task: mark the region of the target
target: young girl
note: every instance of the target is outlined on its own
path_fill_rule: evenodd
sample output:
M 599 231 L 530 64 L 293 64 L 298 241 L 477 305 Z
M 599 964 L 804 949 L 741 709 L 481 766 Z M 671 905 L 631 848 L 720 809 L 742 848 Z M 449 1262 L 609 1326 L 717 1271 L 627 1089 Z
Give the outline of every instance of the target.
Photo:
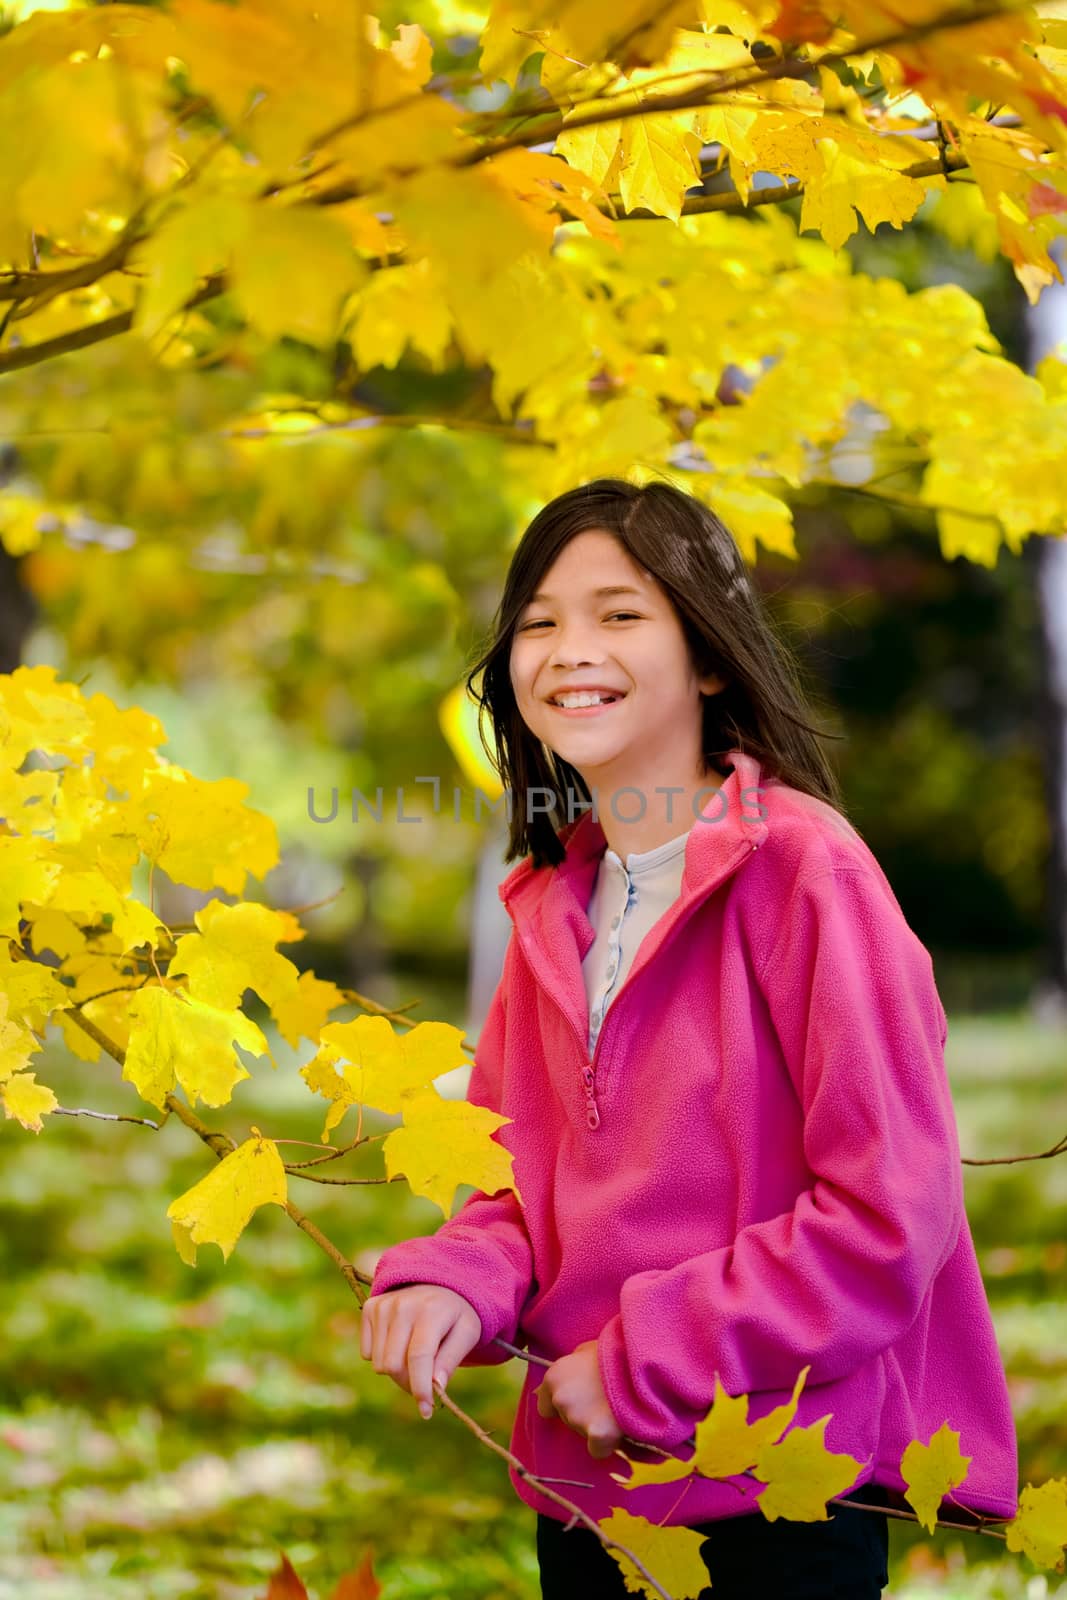
M 499 1363 L 517 1342 L 552 1365 L 528 1363 L 510 1445 L 517 1458 L 599 1522 L 618 1506 L 655 1523 L 700 1529 L 713 1600 L 876 1600 L 887 1580 L 885 1511 L 830 1506 L 826 1522 L 767 1521 L 750 1476 L 625 1488 L 626 1462 L 662 1459 L 622 1438 L 679 1453 L 712 1404 L 716 1375 L 727 1394 L 749 1394 L 749 1422 L 789 1400 L 800 1369 L 809 1366 L 793 1427 L 830 1415 L 824 1443 L 864 1463 L 848 1498 L 904 1508 L 901 1453 L 948 1421 L 971 1465 L 945 1516 L 1016 1514 L 1017 1452 L 1007 1386 L 963 1203 L 959 1142 L 943 1055 L 947 1027 L 928 952 L 909 926 L 876 859 L 845 817 L 796 675 L 728 531 L 702 503 L 665 483 L 600 479 L 557 497 L 533 519 L 511 561 L 491 648 L 479 663 L 502 775 L 513 802 L 508 859 L 522 858 L 499 889 L 514 926 L 473 1065 L 467 1099 L 512 1119 L 495 1136 L 513 1154 L 516 1193 L 476 1194 L 435 1233 L 384 1250 L 363 1315 L 360 1353 L 420 1401 L 424 1416 L 456 1367 Z M 595 1536 L 511 1470 L 515 1490 L 535 1511 L 543 1596 L 624 1597 L 622 1573 Z

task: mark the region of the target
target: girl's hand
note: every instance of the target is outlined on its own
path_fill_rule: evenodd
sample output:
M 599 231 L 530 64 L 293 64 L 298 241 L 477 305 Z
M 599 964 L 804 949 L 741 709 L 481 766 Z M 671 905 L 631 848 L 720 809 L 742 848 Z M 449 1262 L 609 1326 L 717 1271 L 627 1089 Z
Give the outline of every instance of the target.
M 597 1356 L 596 1339 L 583 1342 L 570 1354 L 553 1362 L 537 1390 L 538 1412 L 543 1417 L 558 1416 L 566 1425 L 587 1438 L 589 1453 L 598 1460 L 611 1456 L 621 1442 L 623 1435 L 610 1408 L 600 1377 Z
M 458 1293 L 436 1285 L 414 1284 L 400 1286 L 367 1299 L 361 1315 L 360 1344 L 361 1357 L 372 1360 L 375 1371 L 389 1375 L 400 1387 L 414 1396 L 424 1419 L 432 1415 L 434 1381 L 443 1391 L 454 1368 L 481 1339 L 481 1321 L 471 1305 Z

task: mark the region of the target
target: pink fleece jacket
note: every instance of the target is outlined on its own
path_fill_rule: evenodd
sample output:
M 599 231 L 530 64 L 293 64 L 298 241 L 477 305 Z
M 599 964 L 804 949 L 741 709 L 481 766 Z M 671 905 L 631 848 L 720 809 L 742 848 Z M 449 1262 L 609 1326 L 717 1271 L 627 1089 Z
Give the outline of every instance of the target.
M 810 1365 L 795 1425 L 831 1415 L 825 1445 L 865 1463 L 859 1478 L 901 1491 L 900 1456 L 911 1439 L 926 1441 L 946 1420 L 972 1461 L 956 1502 L 1002 1519 L 1017 1513 L 1018 1453 L 1007 1384 L 964 1207 L 958 1134 L 943 1055 L 947 1026 L 928 952 L 906 921 L 887 879 L 863 839 L 835 809 L 763 773 L 757 760 L 735 748 L 731 772 L 689 832 L 680 896 L 645 937 L 588 1058 L 586 996 L 580 963 L 595 935 L 586 911 L 606 835 L 588 810 L 561 830 L 567 858 L 556 868 L 519 863 L 499 888 L 514 927 L 473 1065 L 467 1099 L 513 1119 L 494 1135 L 512 1154 L 523 1207 L 510 1190 L 474 1195 L 433 1234 L 385 1248 L 373 1276 L 372 1295 L 415 1281 L 443 1285 L 466 1297 L 480 1317 L 483 1337 L 461 1365 L 491 1365 L 510 1358 L 496 1336 L 553 1361 L 595 1338 L 603 1387 L 622 1432 L 688 1459 L 684 1442 L 711 1407 L 716 1373 L 728 1394 L 749 1393 L 751 1421 L 788 1400 L 800 1368 Z M 584 1484 L 563 1491 L 598 1521 L 618 1506 L 667 1526 L 756 1511 L 753 1480 L 702 1478 L 628 1491 L 610 1475 L 628 1471 L 619 1455 L 595 1461 L 582 1435 L 536 1409 L 544 1367 L 527 1363 L 510 1449 L 534 1473 Z M 534 1509 L 559 1519 L 560 1509 L 510 1471 L 515 1492 Z M 622 1445 L 637 1460 L 656 1457 Z

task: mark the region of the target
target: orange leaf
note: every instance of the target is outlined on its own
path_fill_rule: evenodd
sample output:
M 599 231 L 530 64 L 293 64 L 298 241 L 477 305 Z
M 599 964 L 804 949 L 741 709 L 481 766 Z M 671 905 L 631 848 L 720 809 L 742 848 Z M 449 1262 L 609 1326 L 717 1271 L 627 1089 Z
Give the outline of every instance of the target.
M 776 20 L 764 29 L 765 34 L 785 41 L 823 43 L 832 36 L 835 25 L 814 0 L 783 0 Z
M 280 1551 L 280 1566 L 271 1574 L 268 1589 L 263 1600 L 309 1600 L 308 1592 L 289 1560 L 285 1552 Z
M 369 1546 L 360 1566 L 342 1575 L 329 1600 L 378 1600 L 381 1593 L 381 1586 L 373 1573 L 373 1546 Z
M 1067 210 L 1067 195 L 1048 184 L 1041 182 L 1033 185 L 1030 191 L 1028 201 L 1028 212 L 1031 217 L 1056 213 Z
M 1038 89 L 1029 91 L 1029 96 L 1035 107 L 1044 115 L 1052 117 L 1067 125 L 1067 105 L 1052 94 Z

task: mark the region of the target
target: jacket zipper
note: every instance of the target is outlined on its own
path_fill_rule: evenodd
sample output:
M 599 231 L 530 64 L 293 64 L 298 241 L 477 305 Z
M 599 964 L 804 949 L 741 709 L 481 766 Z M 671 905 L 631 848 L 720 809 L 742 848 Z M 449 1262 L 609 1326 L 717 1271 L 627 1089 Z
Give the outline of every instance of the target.
M 605 1012 L 591 1058 L 588 1051 L 588 1032 L 583 1036 L 569 1013 L 564 1013 L 586 1063 L 580 1072 L 586 1099 L 586 1122 L 591 1131 L 602 1125 L 595 1090 L 595 1066 L 608 1020 L 608 1012 Z M 663 948 L 686 923 L 697 906 L 703 903 L 708 895 L 702 894 L 690 905 L 661 940 L 654 953 L 658 955 Z M 521 940 L 524 956 L 538 985 L 557 1009 L 561 1009 L 545 985 L 529 952 L 529 935 L 523 934 Z M 614 1009 L 621 994 L 634 975 L 631 969 L 608 1011 Z M 753 844 L 734 866 L 742 864 L 759 845 Z M 731 868 L 722 881 L 733 873 Z
M 564 1013 L 586 1063 L 580 1072 L 587 1101 L 586 1113 L 587 1123 L 591 1129 L 600 1126 L 600 1118 L 595 1095 L 595 1063 L 604 1029 L 603 1021 L 590 1059 L 588 1049 L 588 1033 L 583 1037 L 572 1017 Z M 524 956 L 537 985 L 559 1011 L 560 1008 L 540 977 L 536 963 L 529 953 L 529 935 L 523 934 L 521 940 Z

